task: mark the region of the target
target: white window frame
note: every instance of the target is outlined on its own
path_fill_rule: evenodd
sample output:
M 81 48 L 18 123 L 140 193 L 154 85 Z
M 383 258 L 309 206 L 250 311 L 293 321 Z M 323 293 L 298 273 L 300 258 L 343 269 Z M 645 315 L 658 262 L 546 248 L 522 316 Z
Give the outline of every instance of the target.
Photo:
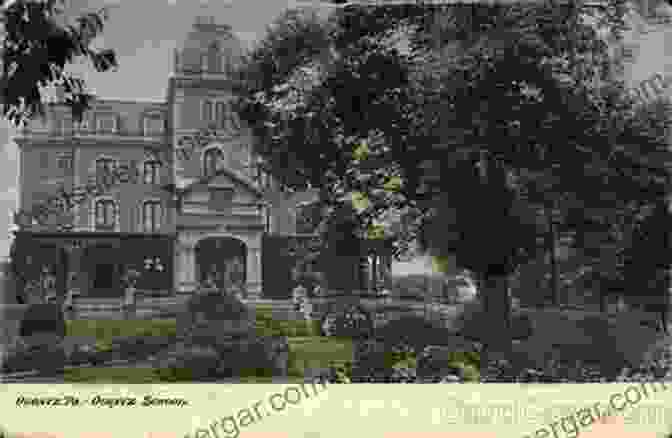
M 142 166 L 142 180 L 143 184 L 149 184 L 156 185 L 160 184 L 162 163 L 158 160 L 154 158 L 150 158 L 143 161 Z M 147 164 L 155 163 L 157 166 L 155 175 L 153 171 L 152 176 L 156 175 L 156 178 L 152 178 L 148 183 L 147 172 Z
M 216 124 L 216 129 L 221 130 L 225 129 L 228 125 L 224 123 L 227 119 L 231 124 L 237 124 L 239 128 L 242 128 L 242 124 L 238 115 L 233 109 L 232 101 L 228 98 L 214 98 L 210 97 L 203 100 L 201 104 L 201 120 L 209 124 Z M 210 118 L 206 118 L 206 113 L 205 106 L 209 102 L 212 106 Z M 226 120 L 221 120 L 222 113 L 218 111 L 218 106 L 223 105 L 224 109 L 224 115 L 229 115 Z M 233 117 L 237 117 L 237 123 L 232 122 Z
M 163 220 L 165 214 L 163 204 L 160 199 L 156 198 L 150 198 L 142 201 L 140 208 L 140 229 L 145 233 L 155 233 L 159 231 L 163 225 Z M 158 219 L 155 214 L 156 210 L 152 210 L 152 222 L 148 228 L 147 225 L 146 207 L 147 205 L 151 205 L 158 206 Z
M 95 116 L 95 120 L 96 126 L 95 133 L 106 134 L 112 133 L 113 134 L 118 132 L 118 119 L 116 114 L 102 113 L 97 113 Z M 107 120 L 113 120 L 113 127 L 111 132 L 103 130 L 101 126 L 101 122 Z
M 202 150 L 201 155 L 202 153 L 201 160 L 201 173 L 204 177 L 209 176 L 206 172 L 208 170 L 206 167 L 206 157 L 210 151 L 215 150 L 219 151 L 222 156 L 222 161 L 226 161 L 226 154 L 221 145 L 217 144 L 214 144 L 207 146 Z M 221 167 L 226 167 L 226 163 L 225 164 Z
M 71 134 L 75 130 L 75 126 L 74 121 L 69 117 L 65 116 L 57 118 L 57 135 L 62 136 L 66 136 Z M 70 127 L 68 130 L 66 127 L 68 123 Z
M 200 71 L 203 72 L 207 72 L 208 70 L 209 59 L 208 52 L 206 51 L 201 51 L 200 56 Z
M 211 123 L 215 122 L 215 115 L 216 103 L 215 99 L 209 98 L 207 98 L 202 101 L 201 106 L 201 116 L 200 118 L 202 122 Z M 206 112 L 205 108 L 208 103 L 212 105 L 211 113 L 210 114 L 211 118 L 206 118 Z
M 82 116 L 82 120 L 79 122 L 75 122 L 73 119 L 73 128 L 79 131 L 90 131 L 91 129 L 91 123 L 90 119 L 87 114 L 83 114 Z
M 218 129 L 223 129 L 224 125 L 222 117 L 227 115 L 231 113 L 231 106 L 229 101 L 223 99 L 215 101 L 213 116 L 214 120 L 213 121 L 216 125 Z M 223 114 L 217 109 L 221 107 L 223 108 Z
M 108 155 L 98 155 L 94 161 L 94 174 L 97 178 L 98 166 L 98 162 L 101 161 L 109 161 L 112 163 L 112 167 L 111 172 L 114 173 L 118 166 L 118 159 L 115 158 Z
M 70 152 L 62 152 L 58 154 L 57 159 L 57 167 L 61 170 L 67 171 L 71 171 L 73 169 L 74 163 L 74 154 Z M 70 166 L 66 167 L 62 167 L 61 164 L 64 162 L 68 162 Z
M 163 125 L 165 119 L 161 116 L 152 114 L 146 114 L 143 118 L 143 134 L 146 136 L 154 136 L 163 134 L 165 129 Z M 157 132 L 151 130 L 149 122 L 153 121 L 158 121 L 161 125 L 161 129 Z
M 117 232 L 120 230 L 119 205 L 118 201 L 111 196 L 107 195 L 103 196 L 98 196 L 91 200 L 90 222 L 91 226 L 89 227 L 94 231 L 110 231 L 107 226 L 105 229 L 99 229 L 97 221 L 97 204 L 100 202 L 112 202 L 114 210 L 113 213 L 113 222 L 112 231 Z

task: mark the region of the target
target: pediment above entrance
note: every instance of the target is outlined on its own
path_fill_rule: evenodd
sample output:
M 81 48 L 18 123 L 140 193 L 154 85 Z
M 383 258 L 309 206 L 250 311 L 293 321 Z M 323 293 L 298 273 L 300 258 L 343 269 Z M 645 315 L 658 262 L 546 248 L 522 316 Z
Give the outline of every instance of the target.
M 261 201 L 262 195 L 251 182 L 246 181 L 243 177 L 238 176 L 232 171 L 228 171 L 219 175 L 208 183 L 196 183 L 190 186 L 184 198 L 185 202 L 190 203 L 200 203 L 209 202 L 216 198 L 221 200 L 226 199 L 233 203 L 252 204 Z

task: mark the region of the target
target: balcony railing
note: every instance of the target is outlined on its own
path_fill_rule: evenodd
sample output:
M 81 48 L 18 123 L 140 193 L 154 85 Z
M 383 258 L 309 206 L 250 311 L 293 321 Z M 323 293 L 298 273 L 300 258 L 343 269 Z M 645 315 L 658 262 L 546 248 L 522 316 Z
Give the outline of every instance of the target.
M 158 132 L 159 131 L 132 130 L 128 129 L 116 130 L 88 129 L 80 128 L 67 129 L 45 128 L 31 128 L 27 127 L 20 130 L 19 136 L 26 137 L 50 137 L 54 138 L 87 137 L 96 137 L 100 136 L 130 138 L 140 138 L 158 140 L 168 138 L 168 131 Z
M 216 79 L 223 79 L 235 82 L 241 81 L 244 77 L 243 73 L 234 68 L 207 69 L 198 66 L 180 65 L 174 65 L 174 75 L 200 76 L 198 77 L 205 79 L 209 77 Z

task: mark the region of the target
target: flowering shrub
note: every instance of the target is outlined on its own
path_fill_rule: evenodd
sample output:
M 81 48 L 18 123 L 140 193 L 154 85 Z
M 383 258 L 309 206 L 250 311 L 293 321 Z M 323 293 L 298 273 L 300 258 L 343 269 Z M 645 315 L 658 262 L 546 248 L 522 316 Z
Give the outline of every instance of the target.
M 373 321 L 368 312 L 359 306 L 351 305 L 344 309 L 336 311 L 328 312 L 323 318 L 321 324 L 323 335 L 328 336 L 343 337 L 356 339 L 367 338 L 373 336 Z
M 478 370 L 474 369 L 467 371 L 473 365 L 463 360 L 456 359 L 452 368 L 442 370 L 442 373 L 427 377 L 420 374 L 420 362 L 423 358 L 417 359 L 414 350 L 408 345 L 401 344 L 394 346 L 388 346 L 381 342 L 373 340 L 368 340 L 357 343 L 354 363 L 348 363 L 340 367 L 331 367 L 329 371 L 324 377 L 332 383 L 423 383 L 428 382 L 457 383 L 477 380 Z
M 306 288 L 300 285 L 292 290 L 292 301 L 294 305 L 294 310 L 300 312 L 304 314 L 304 319 L 309 320 L 310 318 L 310 311 L 312 310 L 312 306 L 310 306 L 308 298 L 308 294 Z

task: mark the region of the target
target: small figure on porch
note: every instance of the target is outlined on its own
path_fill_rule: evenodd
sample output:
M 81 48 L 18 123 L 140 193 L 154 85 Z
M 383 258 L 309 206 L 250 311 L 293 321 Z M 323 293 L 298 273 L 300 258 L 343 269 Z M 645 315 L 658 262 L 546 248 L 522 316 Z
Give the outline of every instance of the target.
M 62 307 L 64 313 L 68 314 L 72 314 L 74 311 L 74 296 L 75 292 L 74 288 L 77 283 L 77 272 L 68 272 L 68 279 L 66 289 L 66 295 Z
M 41 279 L 42 290 L 44 294 L 44 301 L 48 303 L 54 300 L 57 294 L 56 289 L 56 276 L 52 272 L 52 268 L 49 266 L 43 266 L 42 270 Z
M 292 294 L 292 299 L 294 306 L 294 311 L 302 311 L 303 308 L 307 299 L 307 289 L 303 285 L 299 284 L 293 289 Z
M 135 312 L 136 296 L 135 298 L 136 290 L 136 285 L 139 278 L 141 274 L 136 270 L 131 268 L 126 270 L 122 278 L 122 284 L 124 288 L 125 293 L 124 298 L 124 312 L 127 319 L 129 319 Z
M 218 289 L 217 288 L 217 270 L 215 265 L 212 265 L 210 272 L 208 273 L 204 282 L 203 281 L 203 286 L 206 291 L 210 291 Z

